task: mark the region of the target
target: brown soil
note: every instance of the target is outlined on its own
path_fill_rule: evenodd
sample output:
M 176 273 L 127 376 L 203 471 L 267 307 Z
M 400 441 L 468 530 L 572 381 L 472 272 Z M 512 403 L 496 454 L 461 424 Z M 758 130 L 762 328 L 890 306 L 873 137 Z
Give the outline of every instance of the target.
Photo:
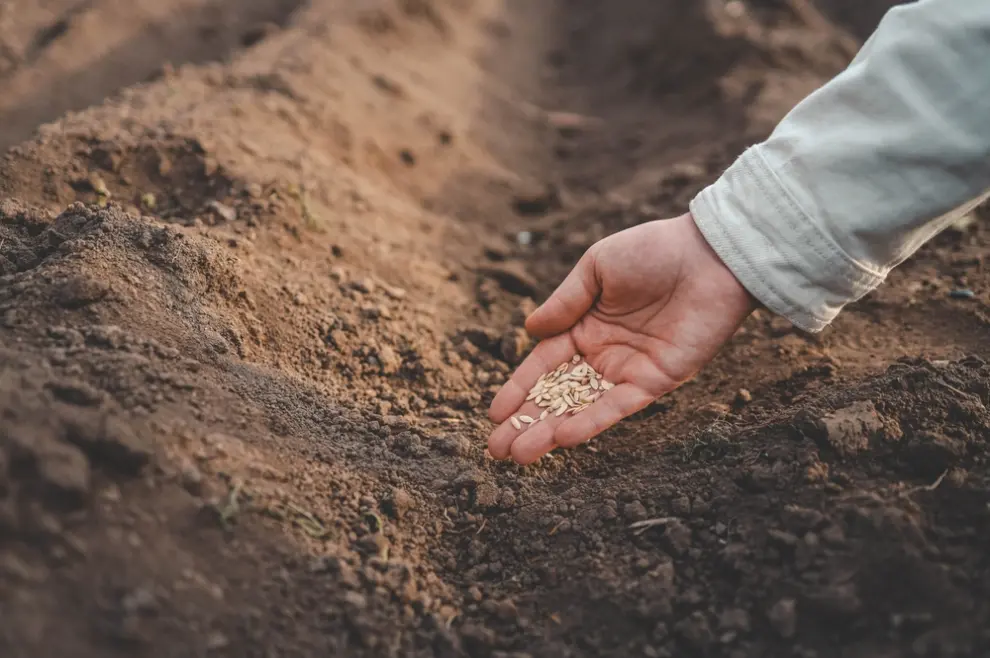
M 485 455 L 486 404 L 529 345 L 520 321 L 594 240 L 641 221 L 682 213 L 688 200 L 805 94 L 839 70 L 890 2 L 822 2 L 823 17 L 797 1 L 754 0 L 740 17 L 720 3 L 643 0 L 390 0 L 386 1 L 28 0 L 0 5 L 0 145 L 21 142 L 0 159 L 0 656 L 96 656 L 759 656 L 816 657 L 983 656 L 990 652 L 990 363 L 990 270 L 984 267 L 990 232 L 984 220 L 942 234 L 819 337 L 802 335 L 781 320 L 757 312 L 699 378 L 580 450 L 554 455 L 524 470 Z

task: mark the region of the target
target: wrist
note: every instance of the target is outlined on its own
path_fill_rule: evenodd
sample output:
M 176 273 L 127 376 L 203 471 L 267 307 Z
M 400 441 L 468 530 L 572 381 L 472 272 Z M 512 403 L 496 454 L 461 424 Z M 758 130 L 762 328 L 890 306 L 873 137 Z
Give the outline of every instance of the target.
M 703 232 L 699 228 L 692 213 L 688 212 L 674 220 L 683 224 L 685 229 L 692 237 L 693 241 L 697 248 L 699 262 L 704 264 L 705 276 L 716 280 L 724 294 L 735 298 L 743 305 L 748 308 L 747 314 L 759 308 L 765 308 L 764 304 L 754 295 L 747 288 L 709 243 Z

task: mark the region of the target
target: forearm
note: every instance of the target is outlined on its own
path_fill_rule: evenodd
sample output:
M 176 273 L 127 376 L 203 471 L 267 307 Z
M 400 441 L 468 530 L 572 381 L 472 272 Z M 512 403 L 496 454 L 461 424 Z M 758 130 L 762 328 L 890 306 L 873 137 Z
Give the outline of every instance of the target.
M 797 106 L 766 141 L 746 151 L 721 178 L 692 201 L 691 210 L 700 231 L 741 282 L 765 305 L 808 331 L 819 331 L 847 304 L 880 285 L 887 273 L 990 190 L 990 2 L 979 0 L 922 0 L 890 11 L 849 68 Z

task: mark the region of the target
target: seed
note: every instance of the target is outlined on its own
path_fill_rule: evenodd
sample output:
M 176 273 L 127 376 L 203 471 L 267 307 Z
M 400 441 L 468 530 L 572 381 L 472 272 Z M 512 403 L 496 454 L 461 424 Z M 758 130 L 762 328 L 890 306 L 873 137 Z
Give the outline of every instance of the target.
M 516 430 L 520 430 L 521 428 L 521 424 L 519 420 L 515 417 L 514 416 L 509 418 L 512 425 Z
M 527 396 L 526 401 L 534 401 L 535 405 L 542 410 L 538 418 L 522 415 L 513 419 L 513 424 L 519 423 L 518 430 L 525 423 L 531 425 L 547 418 L 551 413 L 558 417 L 566 413 L 577 414 L 590 406 L 606 391 L 611 389 L 614 385 L 606 380 L 587 361 L 583 361 L 580 355 L 576 355 L 569 360 L 559 364 L 554 370 L 541 375 Z

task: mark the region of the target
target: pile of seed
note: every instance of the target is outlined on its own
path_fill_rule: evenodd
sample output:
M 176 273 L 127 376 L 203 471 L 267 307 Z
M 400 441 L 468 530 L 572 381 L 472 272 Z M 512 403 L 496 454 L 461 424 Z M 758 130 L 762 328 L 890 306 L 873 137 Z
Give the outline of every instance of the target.
M 560 416 L 568 412 L 575 415 L 586 409 L 614 385 L 606 380 L 587 362 L 582 362 L 581 355 L 575 355 L 572 360 L 562 363 L 553 371 L 542 375 L 530 391 L 526 401 L 532 401 L 544 411 L 536 418 L 526 415 L 513 416 L 509 420 L 516 430 L 522 429 L 523 424 L 531 425 L 545 419 L 551 414 Z

